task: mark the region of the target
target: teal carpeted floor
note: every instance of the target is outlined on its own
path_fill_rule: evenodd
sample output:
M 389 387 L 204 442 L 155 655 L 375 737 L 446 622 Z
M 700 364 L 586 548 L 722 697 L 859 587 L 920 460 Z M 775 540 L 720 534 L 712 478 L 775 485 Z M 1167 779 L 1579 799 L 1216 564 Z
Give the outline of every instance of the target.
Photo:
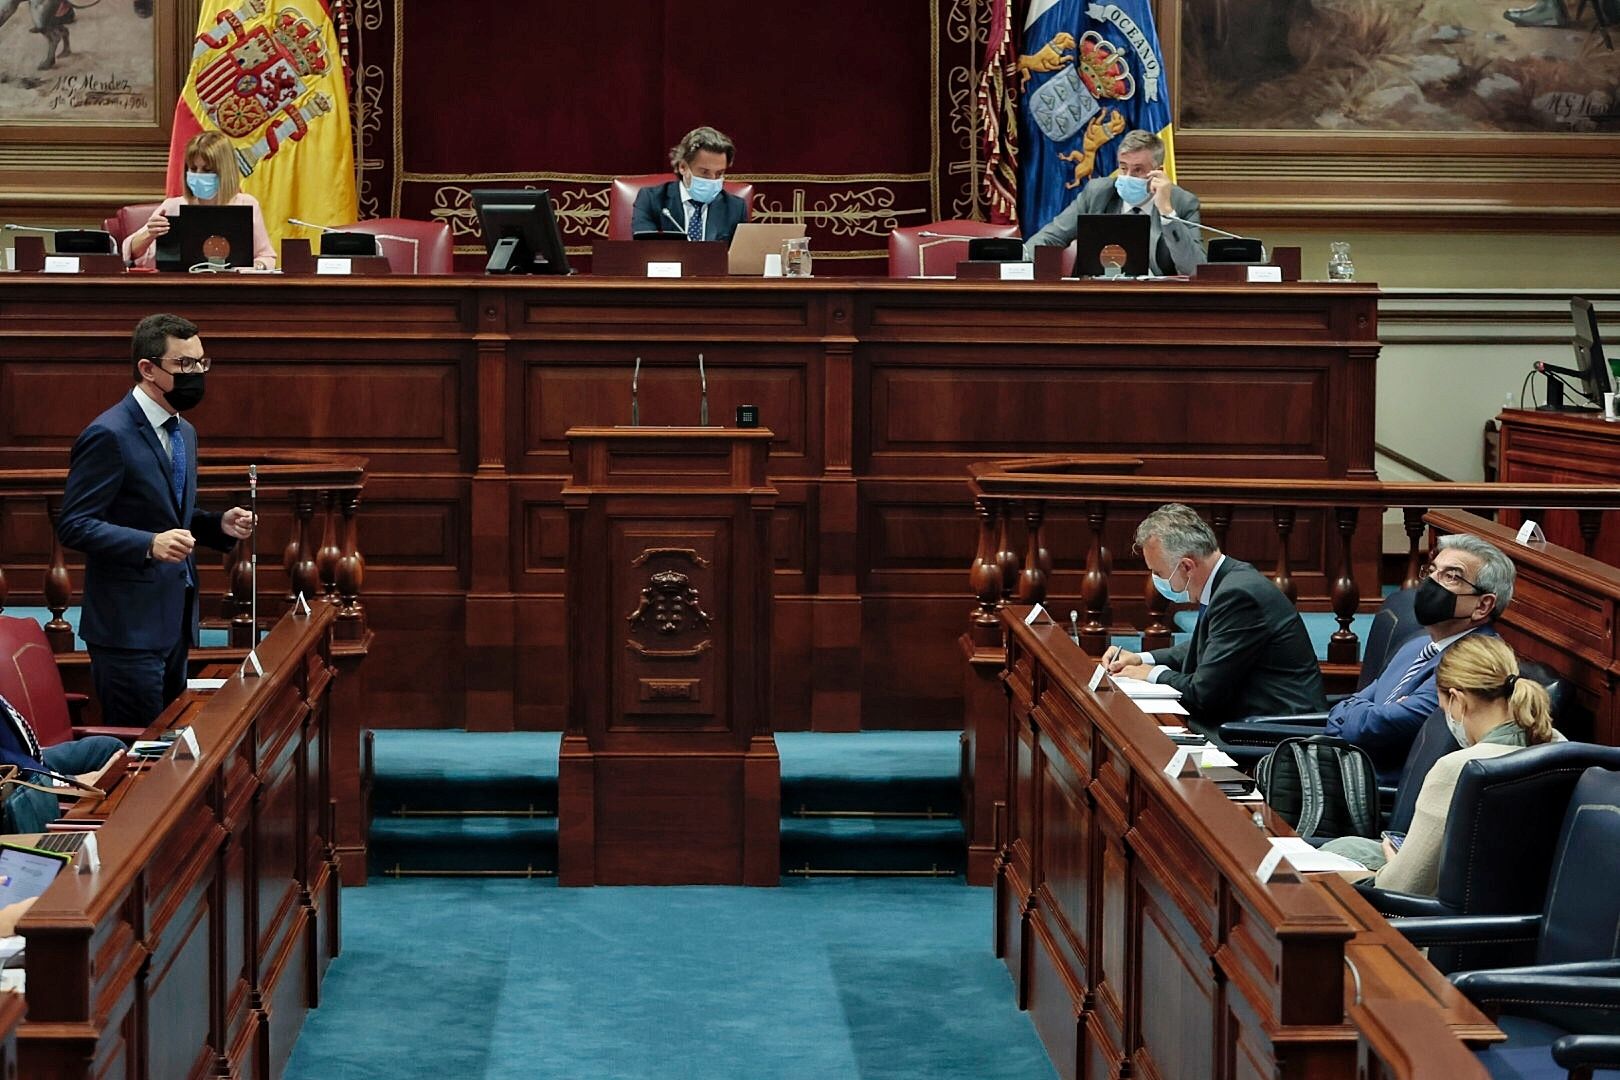
M 780 888 L 559 888 L 549 883 L 480 879 L 378 881 L 343 894 L 344 950 L 324 982 L 322 1007 L 308 1017 L 285 1080 L 404 1080 L 451 1077 L 461 1080 L 732 1080 L 1038 1080 L 1055 1076 L 1027 1016 L 1016 1011 L 1010 977 L 990 952 L 991 893 L 953 880 L 825 879 L 786 883 Z

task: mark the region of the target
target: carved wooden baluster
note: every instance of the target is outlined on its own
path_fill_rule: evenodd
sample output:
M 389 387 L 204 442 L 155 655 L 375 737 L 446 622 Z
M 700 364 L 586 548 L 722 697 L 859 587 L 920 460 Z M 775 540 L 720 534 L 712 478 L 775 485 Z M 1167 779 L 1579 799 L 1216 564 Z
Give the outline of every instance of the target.
M 1086 572 L 1082 582 L 1082 598 L 1085 616 L 1079 632 L 1081 647 L 1094 656 L 1100 656 L 1109 645 L 1109 558 L 1103 540 L 1108 514 L 1108 504 L 1102 501 L 1094 501 L 1087 504 L 1087 519 L 1090 537 L 1086 561 Z
M 1408 507 L 1403 509 L 1403 527 L 1409 543 L 1406 571 L 1402 583 L 1402 589 L 1418 588 L 1422 580 L 1422 567 L 1428 560 L 1422 548 L 1422 542 L 1426 529 L 1423 519 L 1428 510 L 1420 507 Z
M 1359 655 L 1359 638 L 1351 629 L 1352 620 L 1358 609 L 1360 597 L 1354 574 L 1353 543 L 1359 516 L 1359 507 L 1338 507 L 1335 512 L 1342 550 L 1340 576 L 1334 583 L 1331 596 L 1334 614 L 1339 627 L 1329 639 L 1327 660 L 1332 663 L 1355 664 Z
M 220 599 L 219 617 L 231 622 L 239 609 L 238 596 L 235 589 L 236 581 L 235 571 L 237 566 L 245 557 L 245 542 L 239 539 L 222 557 L 222 565 L 225 587 Z
M 1012 503 L 1002 503 L 999 510 L 999 525 L 996 558 L 996 563 L 1001 573 L 1001 585 L 1000 596 L 1002 605 L 1010 602 L 1016 589 L 1020 570 L 1019 557 L 1012 547 L 1011 528 L 1014 511 Z
M 1213 505 L 1211 514 L 1213 530 L 1216 536 L 1218 546 L 1224 551 L 1228 544 L 1228 536 L 1233 516 L 1233 508 L 1231 504 Z
M 1583 539 L 1583 554 L 1592 558 L 1595 554 L 1596 541 L 1601 529 L 1601 510 L 1595 509 L 1582 509 L 1578 511 L 1579 530 Z
M 997 525 L 1000 514 L 998 505 L 981 497 L 975 504 L 980 521 L 978 545 L 970 573 L 970 585 L 978 601 L 971 619 L 977 641 L 986 634 L 993 634 L 998 624 L 997 608 L 1001 597 L 1002 573 L 996 561 Z
M 342 547 L 335 572 L 340 601 L 339 618 L 340 636 L 350 639 L 363 635 L 365 628 L 365 612 L 361 598 L 365 563 L 358 545 L 358 511 L 361 495 L 358 489 L 343 494 L 340 505 L 344 521 Z
M 1292 577 L 1291 570 L 1290 539 L 1295 525 L 1296 513 L 1294 507 L 1278 505 L 1273 508 L 1274 525 L 1278 538 L 1278 552 L 1274 582 L 1290 601 L 1297 603 L 1297 584 Z
M 296 595 L 303 595 L 308 601 L 318 597 L 319 579 L 315 556 L 314 518 L 315 494 L 304 489 L 294 493 L 296 527 L 299 539 L 299 555 L 292 572 L 292 587 Z
M 1168 648 L 1173 644 L 1174 629 L 1169 619 L 1170 601 L 1162 595 L 1153 583 L 1151 571 L 1144 578 L 1144 594 L 1147 612 L 1147 621 L 1142 634 L 1142 650 L 1151 651 Z
M 1050 574 L 1051 560 L 1045 546 L 1044 533 L 1044 504 L 1038 500 L 1032 500 L 1025 509 L 1027 540 L 1026 556 L 1023 569 L 1019 576 L 1017 594 L 1019 602 L 1027 604 L 1044 603 Z
M 230 567 L 229 578 L 230 591 L 235 600 L 229 633 L 230 644 L 234 647 L 248 648 L 252 646 L 252 596 L 254 585 L 251 548 L 252 539 L 239 540 L 233 551 L 234 561 Z
M 74 651 L 74 637 L 72 628 L 63 616 L 70 605 L 73 591 L 72 582 L 66 566 L 64 550 L 57 535 L 56 527 L 60 510 L 60 499 L 47 497 L 47 516 L 51 529 L 51 555 L 43 586 L 46 605 L 53 615 L 44 628 L 54 653 L 70 653 Z
M 323 539 L 316 558 L 322 594 L 329 598 L 337 597 L 336 573 L 337 563 L 342 553 L 337 540 L 337 518 L 339 493 L 331 488 L 320 493 L 325 507 L 323 530 Z
M 295 513 L 290 522 L 288 540 L 283 552 L 283 566 L 287 583 L 287 590 L 283 598 L 290 607 L 295 601 L 297 593 L 295 587 L 296 568 L 302 557 L 302 533 L 301 524 Z M 292 501 L 296 507 L 298 493 L 292 494 Z

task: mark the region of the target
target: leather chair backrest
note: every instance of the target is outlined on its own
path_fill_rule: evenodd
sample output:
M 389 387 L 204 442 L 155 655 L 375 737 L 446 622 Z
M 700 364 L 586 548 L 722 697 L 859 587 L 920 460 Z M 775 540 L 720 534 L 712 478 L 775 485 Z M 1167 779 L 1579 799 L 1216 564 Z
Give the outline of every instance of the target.
M 418 241 L 414 254 L 410 244 L 395 240 L 379 240 L 379 250 L 389 261 L 391 272 L 396 275 L 413 273 L 413 253 L 415 257 L 415 274 L 449 274 L 453 272 L 454 251 L 450 228 L 445 222 L 398 218 L 383 218 L 362 221 L 342 227 L 341 231 L 405 237 Z
M 1582 774 L 1591 767 L 1620 770 L 1620 748 L 1571 741 L 1538 745 L 1494 758 L 1469 761 L 1461 771 L 1445 826 L 1436 897 L 1454 914 L 1522 914 L 1541 910 L 1562 825 L 1571 794 Z
M 954 276 L 957 264 L 967 258 L 968 240 L 944 239 L 949 236 L 1017 238 L 1020 234 L 1016 224 L 997 224 L 968 220 L 943 220 L 916 226 L 906 226 L 891 230 L 888 243 L 888 277 L 905 278 L 920 276 Z M 938 233 L 942 236 L 925 237 L 921 233 Z
M 1357 688 L 1361 690 L 1375 681 L 1382 672 L 1390 657 L 1408 640 L 1423 629 L 1412 612 L 1416 589 L 1397 590 L 1385 598 L 1367 634 Z
M 72 725 L 64 690 L 54 656 L 42 627 L 34 619 L 0 616 L 0 693 L 28 720 L 42 746 L 52 746 L 72 738 Z
M 635 199 L 643 188 L 665 184 L 676 179 L 674 172 L 615 178 L 610 190 L 609 207 L 608 240 L 629 240 L 634 238 L 632 226 Z M 727 181 L 722 185 L 726 192 L 743 200 L 746 206 L 752 209 L 755 185 L 747 182 Z
M 1550 710 L 1555 727 L 1562 729 L 1562 721 L 1566 719 L 1573 694 L 1573 689 L 1569 681 L 1560 674 L 1543 663 L 1520 658 L 1519 662 L 1520 674 L 1539 682 L 1548 692 Z
M 1620 890 L 1614 879 L 1615 853 L 1620 851 L 1620 770 L 1593 767 L 1583 771 L 1570 796 L 1553 862 L 1536 962 L 1542 964 L 1611 959 L 1620 956 Z
M 121 247 L 123 240 L 144 225 L 159 207 L 159 202 L 125 206 L 104 221 L 103 227 L 113 238 L 114 242 Z

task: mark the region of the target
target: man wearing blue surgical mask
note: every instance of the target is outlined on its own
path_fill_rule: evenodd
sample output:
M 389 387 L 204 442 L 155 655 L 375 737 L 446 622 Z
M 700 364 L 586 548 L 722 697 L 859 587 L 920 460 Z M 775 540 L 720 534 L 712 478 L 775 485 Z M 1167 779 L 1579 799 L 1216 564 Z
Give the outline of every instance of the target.
M 675 179 L 667 183 L 641 189 L 634 204 L 632 229 L 636 236 L 655 235 L 685 236 L 688 240 L 730 242 L 737 225 L 748 220 L 749 208 L 743 199 L 724 191 L 724 180 L 734 158 L 735 146 L 728 137 L 711 127 L 698 127 L 687 133 L 670 152 Z
M 1166 650 L 1138 653 L 1110 648 L 1103 658 L 1112 673 L 1174 685 L 1190 715 L 1191 725 L 1209 735 L 1224 722 L 1254 715 L 1293 715 L 1324 710 L 1325 700 L 1318 659 L 1303 623 L 1293 605 L 1273 582 L 1251 565 L 1223 555 L 1212 530 L 1191 508 L 1180 504 L 1166 504 L 1145 518 L 1136 530 L 1135 543 L 1159 591 L 1176 603 L 1197 603 L 1198 617 L 1189 639 Z
M 1202 219 L 1198 197 L 1175 185 L 1164 172 L 1165 146 L 1159 135 L 1143 130 L 1132 130 L 1121 139 L 1118 151 L 1118 169 L 1115 176 L 1094 178 L 1087 183 L 1077 198 L 1025 243 L 1025 256 L 1032 258 L 1034 248 L 1044 246 L 1066 247 L 1076 239 L 1080 215 L 1102 214 L 1141 214 L 1151 217 L 1149 260 L 1153 273 L 1163 275 L 1189 275 L 1206 260 L 1196 224 Z

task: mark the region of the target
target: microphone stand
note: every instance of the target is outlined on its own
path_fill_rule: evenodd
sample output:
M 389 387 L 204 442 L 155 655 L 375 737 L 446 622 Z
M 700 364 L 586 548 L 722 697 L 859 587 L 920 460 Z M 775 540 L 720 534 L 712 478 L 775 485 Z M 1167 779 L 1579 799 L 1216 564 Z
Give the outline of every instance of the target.
M 676 226 L 676 233 L 684 239 L 690 241 L 691 237 L 684 226 L 674 218 L 668 207 L 664 207 L 662 211 L 663 217 L 667 219 L 672 224 Z M 660 222 L 660 231 L 662 234 L 662 222 Z
M 248 466 L 250 523 L 252 527 L 250 535 L 250 573 L 251 577 L 250 594 L 251 641 L 250 650 L 242 665 L 241 672 L 243 677 L 260 677 L 264 674 L 262 665 L 257 655 L 257 646 L 259 642 L 258 599 L 259 593 L 257 579 L 258 562 L 257 541 L 257 467 L 255 463 Z
M 700 427 L 709 427 L 709 413 L 707 393 L 706 378 L 704 367 L 703 354 L 698 353 L 698 362 L 701 392 L 700 413 Z
M 1160 213 L 1161 220 L 1178 222 L 1198 228 L 1224 238 L 1239 240 L 1251 241 L 1258 238 L 1243 236 L 1181 217 L 1173 213 L 1167 215 Z M 1261 250 L 1261 257 L 1264 262 L 1267 257 L 1265 248 L 1262 243 Z
M 631 426 L 639 426 L 639 409 L 638 394 L 639 372 L 641 365 L 641 356 L 636 358 L 632 379 Z

